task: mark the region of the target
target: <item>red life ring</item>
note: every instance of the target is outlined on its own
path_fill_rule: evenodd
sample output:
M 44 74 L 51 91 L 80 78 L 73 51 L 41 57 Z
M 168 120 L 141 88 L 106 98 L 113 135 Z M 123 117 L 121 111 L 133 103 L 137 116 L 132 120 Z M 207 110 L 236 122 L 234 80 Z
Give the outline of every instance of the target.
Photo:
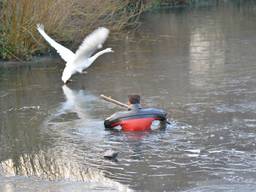
M 105 120 L 104 123 L 105 127 L 109 129 L 113 129 L 118 126 L 120 126 L 122 131 L 147 131 L 151 130 L 151 126 L 153 121 L 160 121 L 160 127 L 158 128 L 165 128 L 167 120 L 166 117 L 167 113 L 162 110 L 158 109 L 150 108 L 145 108 L 147 109 L 142 109 L 130 111 L 120 112 L 114 114 Z

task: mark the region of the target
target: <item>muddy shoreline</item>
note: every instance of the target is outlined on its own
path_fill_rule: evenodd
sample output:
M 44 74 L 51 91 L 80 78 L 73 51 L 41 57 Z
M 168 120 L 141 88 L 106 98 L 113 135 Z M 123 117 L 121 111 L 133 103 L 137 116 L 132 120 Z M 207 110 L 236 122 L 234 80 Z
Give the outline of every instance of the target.
M 64 65 L 63 61 L 59 58 L 54 56 L 43 56 L 39 57 L 33 57 L 31 60 L 27 61 L 14 61 L 16 60 L 8 61 L 0 60 L 0 68 L 10 68 L 27 67 L 53 67 L 55 65 L 62 64 Z

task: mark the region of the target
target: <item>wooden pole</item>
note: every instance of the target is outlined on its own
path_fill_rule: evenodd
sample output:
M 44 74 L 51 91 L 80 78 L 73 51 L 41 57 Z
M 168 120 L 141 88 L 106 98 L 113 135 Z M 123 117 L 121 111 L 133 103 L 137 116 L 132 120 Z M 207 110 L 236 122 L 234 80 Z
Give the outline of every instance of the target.
M 112 97 L 108 97 L 102 94 L 101 93 L 100 97 L 105 100 L 109 102 L 113 103 L 127 109 L 128 107 L 128 105 L 123 103 L 111 98 Z

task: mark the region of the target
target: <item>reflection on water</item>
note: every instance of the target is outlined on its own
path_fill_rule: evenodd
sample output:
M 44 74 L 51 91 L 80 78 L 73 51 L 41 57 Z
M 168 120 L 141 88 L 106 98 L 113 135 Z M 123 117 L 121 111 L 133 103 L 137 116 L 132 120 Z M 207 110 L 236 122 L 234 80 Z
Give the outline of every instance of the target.
M 66 180 L 70 182 L 73 181 L 77 182 L 82 181 L 86 183 L 94 183 L 95 187 L 99 186 L 102 187 L 104 186 L 106 190 L 111 190 L 132 191 L 125 186 L 105 177 L 102 171 L 96 169 L 88 168 L 86 169 L 80 165 L 73 159 L 69 156 L 63 155 L 58 154 L 58 157 L 53 156 L 54 153 L 50 151 L 46 153 L 41 151 L 36 154 L 30 155 L 24 154 L 17 159 L 9 159 L 5 161 L 1 162 L 0 167 L 1 173 L 8 177 L 19 175 L 28 176 L 35 176 L 39 178 L 53 181 Z M 14 186 L 10 185 L 10 189 Z M 13 189 L 9 191 L 14 191 Z
M 83 90 L 73 90 L 65 85 L 61 88 L 65 97 L 65 101 L 60 103 L 50 114 L 42 123 L 40 133 L 46 143 L 38 143 L 34 146 L 31 146 L 34 152 L 32 153 L 27 153 L 15 154 L 14 158 L 3 160 L 0 164 L 1 175 L 8 177 L 12 177 L 17 175 L 24 176 L 35 176 L 39 178 L 54 181 L 64 180 L 77 182 L 81 181 L 91 184 L 89 188 L 81 187 L 86 190 L 96 190 L 102 188 L 107 191 L 131 191 L 128 187 L 106 177 L 105 176 L 103 171 L 97 168 L 99 166 L 90 166 L 90 162 L 84 157 L 84 151 L 89 151 L 85 149 L 101 139 L 100 134 L 92 133 L 79 129 L 84 129 L 84 127 L 97 126 L 96 120 L 93 121 L 90 117 L 89 113 L 94 101 L 97 102 L 97 98 Z M 84 134 L 88 134 L 91 139 L 86 142 L 90 145 L 81 146 L 81 138 Z M 0 189 L 9 191 L 7 185 L 2 186 L 0 181 Z M 62 186 L 58 187 L 58 183 L 53 184 L 59 190 L 63 188 Z M 99 156 L 101 165 L 103 162 L 103 156 Z M 76 127 L 76 133 L 73 133 L 74 130 L 69 129 L 73 127 Z M 75 114 L 75 118 L 70 118 L 70 114 Z M 22 110 L 30 110 L 30 108 L 26 107 Z M 27 143 L 29 147 L 33 143 Z M 96 135 L 100 138 L 95 139 Z M 10 186 L 11 190 L 13 187 L 11 184 Z
M 59 80 L 63 67 L 62 63 L 52 63 L 52 67 L 37 65 L 30 67 L 0 68 L 0 146 L 0 191 L 34 191 L 33 188 L 44 191 L 118 191 L 134 189 L 141 191 L 203 191 L 207 192 L 218 191 L 254 191 L 256 174 L 255 147 L 256 108 L 255 91 L 256 78 L 255 33 L 255 4 L 225 4 L 219 3 L 218 7 L 206 7 L 190 9 L 164 10 L 158 13 L 145 15 L 144 23 L 138 32 L 129 35 L 122 40 L 109 42 L 116 53 L 102 57 L 89 69 L 88 74 L 74 76 L 72 84 L 63 86 Z M 142 95 L 143 106 L 162 108 L 167 111 L 172 123 L 166 130 L 138 133 L 111 132 L 104 129 L 103 120 L 111 114 L 121 109 L 102 100 L 98 96 L 102 94 L 110 95 L 124 103 L 130 93 L 138 93 Z M 104 152 L 110 149 L 118 152 L 118 162 L 108 161 L 103 158 Z
M 97 180 L 99 181 L 105 179 L 101 172 L 96 170 L 84 169 L 78 165 L 76 165 L 76 161 L 72 160 L 72 156 L 66 156 L 66 154 L 62 156 L 59 153 L 58 157 L 53 157 L 54 153 L 50 151 L 46 154 L 45 152 L 40 151 L 36 154 L 24 154 L 16 159 L 9 159 L 1 162 L 1 168 L 4 175 L 9 176 L 21 175 L 30 176 L 38 176 L 36 177 L 52 180 L 69 179 L 67 180 L 80 181 L 78 180 L 84 181 Z
M 221 73 L 223 70 L 225 62 L 225 39 L 221 36 L 223 35 L 222 31 L 216 31 L 221 29 L 217 26 L 214 36 L 207 35 L 209 29 L 205 27 L 205 24 L 201 24 L 204 25 L 191 31 L 190 48 L 190 74 L 191 78 L 190 80 L 191 84 L 197 88 L 203 87 L 204 88 L 210 84 L 206 80 L 214 69 L 214 73 Z M 212 27 L 211 25 L 208 27 Z
M 74 114 L 78 117 L 76 118 L 79 119 L 83 122 L 88 120 L 90 119 L 88 111 L 90 111 L 90 108 L 86 104 L 95 100 L 95 96 L 88 94 L 84 93 L 86 92 L 82 90 L 76 91 L 74 91 L 67 86 L 63 84 L 62 89 L 64 94 L 66 98 L 66 100 L 61 106 L 56 113 L 54 113 L 53 117 L 57 117 L 68 113 L 76 113 Z

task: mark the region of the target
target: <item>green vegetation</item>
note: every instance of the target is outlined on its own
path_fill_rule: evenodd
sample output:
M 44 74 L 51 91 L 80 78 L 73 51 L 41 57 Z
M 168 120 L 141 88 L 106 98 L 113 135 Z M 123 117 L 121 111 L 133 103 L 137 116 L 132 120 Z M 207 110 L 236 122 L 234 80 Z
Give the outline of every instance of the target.
M 46 48 L 45 43 L 36 30 L 36 24 L 41 23 L 45 25 L 45 28 L 48 34 L 52 36 L 60 42 L 68 44 L 66 43 L 78 44 L 84 36 L 94 29 L 100 26 L 104 26 L 110 28 L 111 31 L 118 31 L 132 27 L 137 26 L 140 17 L 142 13 L 152 7 L 180 5 L 185 5 L 196 0 L 126 0 L 118 1 L 96 0 L 76 0 L 76 1 L 60 0 L 0 0 L 0 59 L 13 59 L 20 60 L 29 59 L 33 55 L 45 52 Z

